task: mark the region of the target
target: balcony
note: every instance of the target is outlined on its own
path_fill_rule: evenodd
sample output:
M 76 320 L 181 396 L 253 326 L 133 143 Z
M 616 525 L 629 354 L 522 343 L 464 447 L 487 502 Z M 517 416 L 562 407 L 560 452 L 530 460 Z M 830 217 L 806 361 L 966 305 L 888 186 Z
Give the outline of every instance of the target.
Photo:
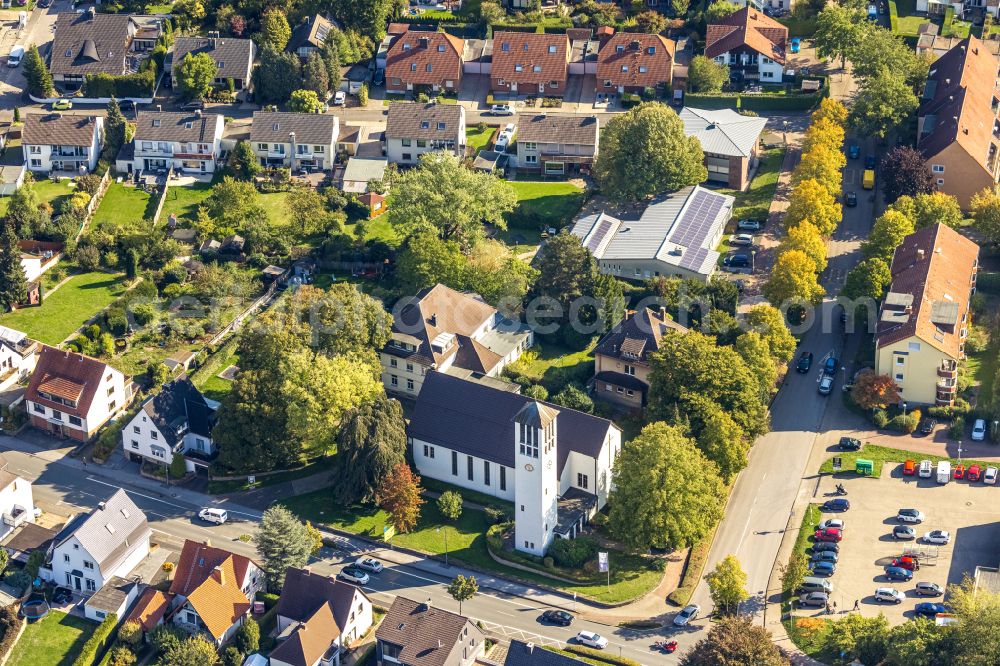
M 939 396 L 947 396 L 953 398 L 957 392 L 957 380 L 945 379 L 937 381 L 936 390 Z
M 954 404 L 954 396 L 950 396 L 939 394 L 936 397 L 935 402 L 936 406 L 949 406 Z
M 948 360 L 942 362 L 937 371 L 938 376 L 945 379 L 956 380 L 958 373 L 958 367 L 957 362 Z
M 25 508 L 19 505 L 14 505 L 9 513 L 5 512 L 2 517 L 3 523 L 11 527 L 17 527 L 27 521 L 29 514 Z

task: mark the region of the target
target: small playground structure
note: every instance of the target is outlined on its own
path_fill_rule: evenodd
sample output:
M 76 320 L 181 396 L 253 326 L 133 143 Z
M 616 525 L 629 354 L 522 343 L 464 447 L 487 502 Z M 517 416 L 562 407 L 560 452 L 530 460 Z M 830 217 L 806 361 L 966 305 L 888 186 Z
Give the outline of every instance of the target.
M 20 610 L 21 615 L 30 622 L 33 622 L 41 619 L 48 615 L 50 608 L 48 601 L 43 597 L 41 598 L 32 598 L 22 604 Z

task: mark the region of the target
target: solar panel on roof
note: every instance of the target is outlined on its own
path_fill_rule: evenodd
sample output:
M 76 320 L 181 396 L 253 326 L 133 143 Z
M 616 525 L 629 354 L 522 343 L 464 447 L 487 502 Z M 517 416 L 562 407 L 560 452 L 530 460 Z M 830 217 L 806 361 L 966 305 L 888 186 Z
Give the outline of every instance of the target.
M 677 222 L 674 233 L 670 237 L 671 242 L 690 248 L 701 246 L 708 235 L 725 201 L 723 197 L 704 190 L 696 190 L 682 216 Z
M 591 253 L 595 253 L 603 240 L 613 225 L 611 219 L 603 216 L 597 227 L 594 231 L 587 243 L 586 247 Z
M 699 248 L 689 249 L 682 254 L 681 259 L 678 264 L 682 268 L 694 271 L 699 270 L 704 262 L 710 251 L 708 248 L 697 247 Z

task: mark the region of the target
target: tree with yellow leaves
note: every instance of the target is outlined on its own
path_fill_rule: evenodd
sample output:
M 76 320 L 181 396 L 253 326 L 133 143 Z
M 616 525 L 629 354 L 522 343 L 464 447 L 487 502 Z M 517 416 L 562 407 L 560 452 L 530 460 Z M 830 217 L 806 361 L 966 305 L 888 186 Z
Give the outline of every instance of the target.
M 805 134 L 803 145 L 803 151 L 807 153 L 817 146 L 825 146 L 840 153 L 843 159 L 842 148 L 845 136 L 844 127 L 827 118 L 823 117 L 811 123 Z
M 798 225 L 804 220 L 808 220 L 816 226 L 822 236 L 829 236 L 835 231 L 842 218 L 842 210 L 834 195 L 823 185 L 815 179 L 807 178 L 799 182 L 789 198 L 789 205 L 784 218 L 786 228 L 791 228 Z
M 784 304 L 800 302 L 819 304 L 826 291 L 817 283 L 816 263 L 800 250 L 789 250 L 778 255 L 768 280 L 763 287 L 763 295 L 776 307 L 780 307 Z
M 792 175 L 792 184 L 796 185 L 806 179 L 814 179 L 822 184 L 835 197 L 842 190 L 842 176 L 841 169 L 846 165 L 846 158 L 841 150 L 832 148 L 822 143 L 817 143 L 808 152 L 804 152 Z
M 822 272 L 827 264 L 827 249 L 824 241 L 816 225 L 808 220 L 804 220 L 798 225 L 787 229 L 787 234 L 779 246 L 779 254 L 787 251 L 796 250 L 801 251 L 815 263 L 817 273 Z
M 822 100 L 819 107 L 811 116 L 812 122 L 815 123 L 823 118 L 841 126 L 845 126 L 847 121 L 848 111 L 845 105 L 841 101 L 828 97 Z

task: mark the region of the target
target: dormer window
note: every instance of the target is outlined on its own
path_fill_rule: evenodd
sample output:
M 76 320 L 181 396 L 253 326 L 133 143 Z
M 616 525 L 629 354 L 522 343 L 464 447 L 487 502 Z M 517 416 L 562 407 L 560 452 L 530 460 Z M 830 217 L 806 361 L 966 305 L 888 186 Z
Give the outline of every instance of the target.
M 648 71 L 646 66 L 640 66 L 639 69 L 639 73 L 645 73 Z
M 272 131 L 279 131 L 279 123 L 275 122 L 272 126 Z
M 189 122 L 186 122 L 185 124 L 185 128 L 188 129 L 192 129 L 193 127 L 193 123 Z
M 437 129 L 440 130 L 445 130 L 446 128 L 446 123 L 442 122 L 439 122 L 437 125 Z
M 411 71 L 416 71 L 417 69 L 417 64 L 415 63 L 411 63 Z
M 520 64 L 515 64 L 515 71 L 518 72 L 522 72 L 523 70 L 523 66 Z
M 445 52 L 445 46 L 443 45 L 439 45 L 437 50 L 442 53 Z
M 158 119 L 153 119 L 152 124 L 153 127 L 159 127 L 160 125 L 160 120 Z
M 421 129 L 429 129 L 430 125 L 429 121 L 422 121 L 420 125 Z
M 533 71 L 534 73 L 538 73 L 541 72 L 541 67 L 540 65 L 537 65 L 533 66 Z
M 426 66 L 426 72 L 432 72 L 432 64 L 430 63 L 429 62 Z
M 556 45 L 549 45 L 548 50 L 549 54 L 553 54 L 557 52 L 557 49 Z
M 623 53 L 625 49 L 626 48 L 622 45 L 618 45 L 616 48 L 616 53 Z
M 67 49 L 65 52 L 65 57 L 72 57 L 72 51 L 71 49 Z
M 626 73 L 629 71 L 629 67 L 627 65 L 623 65 L 622 67 L 621 65 L 621 71 Z
M 217 67 L 220 69 L 224 68 L 225 64 L 225 62 L 223 61 L 218 61 Z
M 501 46 L 501 50 L 504 52 L 509 52 L 510 50 L 510 44 L 506 42 L 503 42 Z
M 651 55 L 655 54 L 656 52 L 655 46 L 651 46 L 647 48 L 647 53 Z

